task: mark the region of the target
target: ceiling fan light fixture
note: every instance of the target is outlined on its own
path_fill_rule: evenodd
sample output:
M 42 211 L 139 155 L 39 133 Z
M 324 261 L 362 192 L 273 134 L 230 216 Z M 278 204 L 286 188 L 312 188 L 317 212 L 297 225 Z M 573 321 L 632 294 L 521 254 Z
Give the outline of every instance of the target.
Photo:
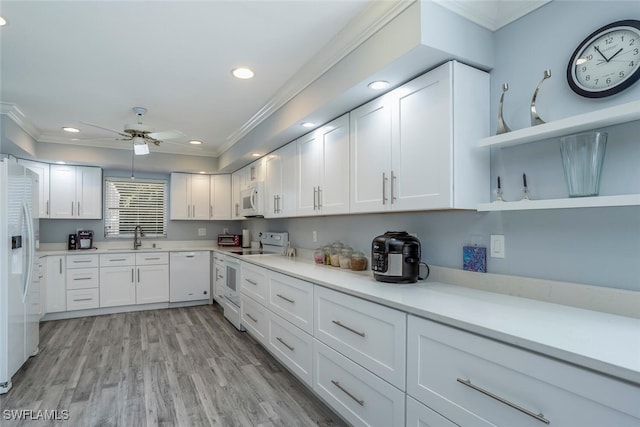
M 232 72 L 233 76 L 239 79 L 249 79 L 253 78 L 255 74 L 254 73 L 251 69 L 244 67 L 239 67 L 232 69 Z
M 133 146 L 135 155 L 146 155 L 150 153 L 148 145 L 142 138 L 137 137 L 133 139 Z M 136 141 L 137 140 L 142 140 L 142 142 Z
M 63 130 L 67 132 L 74 133 L 78 133 L 81 131 L 77 128 L 66 126 L 64 127 L 62 127 L 62 131 Z

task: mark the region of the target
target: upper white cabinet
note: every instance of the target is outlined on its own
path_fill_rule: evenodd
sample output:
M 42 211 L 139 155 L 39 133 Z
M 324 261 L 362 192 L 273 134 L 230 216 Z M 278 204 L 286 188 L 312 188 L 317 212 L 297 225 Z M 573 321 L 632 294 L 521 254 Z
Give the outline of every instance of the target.
M 489 134 L 489 74 L 453 61 L 451 61 L 350 112 L 350 194 L 351 212 L 376 212 L 390 210 L 475 209 L 479 203 L 487 200 L 489 192 L 489 153 L 480 151 L 476 141 Z
M 227 220 L 231 219 L 231 175 L 227 174 L 223 175 L 210 175 L 210 193 L 209 197 L 210 205 L 209 219 L 216 220 Z
M 297 207 L 296 212 L 298 216 L 321 214 L 340 214 L 349 212 L 349 114 L 345 114 L 337 119 L 306 135 L 297 140 Z
M 242 188 L 242 170 L 234 172 L 231 176 L 231 193 L 232 191 L 231 200 L 231 219 L 237 220 L 240 219 L 244 219 L 240 212 L 240 195 Z
M 62 165 L 50 165 L 50 218 L 97 219 L 102 219 L 102 169 L 95 167 L 74 166 Z
M 38 174 L 39 178 L 38 193 L 39 191 L 39 218 L 49 218 L 49 212 L 50 210 L 49 190 L 50 182 L 49 184 L 50 175 L 49 164 L 32 161 L 28 160 L 18 159 L 18 163 Z
M 287 217 L 295 215 L 296 209 L 296 182 L 292 177 L 296 176 L 296 143 L 291 143 L 266 156 L 265 163 L 265 192 L 266 196 L 265 205 L 265 217 Z
M 209 175 L 177 173 L 171 173 L 170 196 L 171 200 L 170 207 L 170 216 L 172 220 L 206 220 L 210 219 L 210 203 L 209 205 L 210 180 Z

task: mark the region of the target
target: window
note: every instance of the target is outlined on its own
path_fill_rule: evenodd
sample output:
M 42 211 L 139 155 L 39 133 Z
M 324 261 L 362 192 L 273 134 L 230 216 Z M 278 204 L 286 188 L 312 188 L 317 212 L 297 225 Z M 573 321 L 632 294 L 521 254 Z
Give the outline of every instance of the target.
M 167 237 L 167 182 L 160 180 L 134 180 L 127 178 L 105 177 L 105 237 L 133 237 L 135 226 L 140 225 L 146 237 Z

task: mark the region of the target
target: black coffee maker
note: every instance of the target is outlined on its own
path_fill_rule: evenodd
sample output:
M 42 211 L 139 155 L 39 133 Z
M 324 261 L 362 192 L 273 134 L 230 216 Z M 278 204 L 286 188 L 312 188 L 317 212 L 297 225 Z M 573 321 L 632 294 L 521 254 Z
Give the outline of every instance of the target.
M 68 239 L 68 250 L 73 250 L 77 249 L 77 235 L 75 234 L 69 234 Z
M 384 235 L 378 236 L 372 241 L 372 264 L 371 268 L 374 273 L 374 278 L 379 281 L 394 283 L 414 283 L 418 281 L 421 258 L 421 248 L 420 241 L 415 237 L 410 235 L 406 232 L 388 231 Z

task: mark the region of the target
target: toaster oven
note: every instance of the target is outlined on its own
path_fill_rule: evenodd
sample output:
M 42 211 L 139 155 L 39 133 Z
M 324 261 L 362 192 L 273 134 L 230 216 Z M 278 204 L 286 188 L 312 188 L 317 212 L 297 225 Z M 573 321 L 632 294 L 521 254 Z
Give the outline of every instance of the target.
M 219 234 L 217 238 L 218 240 L 218 246 L 233 247 L 240 247 L 242 243 L 242 236 L 239 234 Z

